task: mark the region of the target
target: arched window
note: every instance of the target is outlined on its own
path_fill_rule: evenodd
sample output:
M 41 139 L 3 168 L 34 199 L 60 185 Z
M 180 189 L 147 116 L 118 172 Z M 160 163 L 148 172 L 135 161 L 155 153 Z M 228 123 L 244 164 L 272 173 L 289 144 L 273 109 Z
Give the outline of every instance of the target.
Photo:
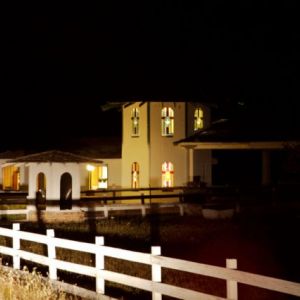
M 162 136 L 173 136 L 174 132 L 174 111 L 172 108 L 168 107 L 164 107 L 161 112 L 161 130 Z
M 132 179 L 132 188 L 138 188 L 139 186 L 139 164 L 136 162 L 135 161 L 132 165 L 132 171 L 131 169 Z
M 172 163 L 170 162 L 164 162 L 162 165 L 162 187 L 173 187 L 174 183 L 174 167 Z
M 40 172 L 39 174 L 38 172 L 37 179 L 37 191 L 41 191 L 45 192 L 46 190 L 46 177 L 44 173 Z
M 194 114 L 194 131 L 196 131 L 202 129 L 203 129 L 204 125 L 203 118 L 203 112 L 202 108 L 196 108 Z
M 133 137 L 139 136 L 139 109 L 137 108 L 133 108 L 132 112 L 131 113 L 131 117 L 132 129 L 131 136 L 135 136 Z

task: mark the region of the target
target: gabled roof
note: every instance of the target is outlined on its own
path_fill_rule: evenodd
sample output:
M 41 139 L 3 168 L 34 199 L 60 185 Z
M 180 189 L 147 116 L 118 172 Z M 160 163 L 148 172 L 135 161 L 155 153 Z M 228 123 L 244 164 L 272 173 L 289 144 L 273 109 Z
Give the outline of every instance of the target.
M 65 152 L 56 150 L 50 150 L 52 151 L 47 151 L 28 155 L 19 157 L 15 159 L 9 160 L 8 163 L 12 163 L 33 162 L 58 162 L 65 163 L 69 162 L 80 163 L 102 163 L 102 161 L 97 159 L 92 158 L 74 154 L 69 152 Z

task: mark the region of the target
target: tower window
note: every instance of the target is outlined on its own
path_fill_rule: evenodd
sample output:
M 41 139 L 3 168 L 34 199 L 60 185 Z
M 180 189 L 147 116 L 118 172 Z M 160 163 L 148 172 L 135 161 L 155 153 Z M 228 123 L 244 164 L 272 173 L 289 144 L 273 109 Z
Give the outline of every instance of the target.
M 132 178 L 132 188 L 138 188 L 139 186 L 139 164 L 136 162 L 135 161 L 132 165 L 132 172 L 131 170 Z
M 133 137 L 139 136 L 139 109 L 137 108 L 133 108 L 131 115 L 131 119 L 132 127 L 131 125 L 132 129 L 131 136 L 135 136 Z
M 197 108 L 196 110 L 195 108 L 194 117 L 194 131 L 198 131 L 197 130 L 203 129 L 204 125 L 203 116 L 203 112 L 202 108 Z
M 172 163 L 170 162 L 164 162 L 162 165 L 162 187 L 173 187 L 174 185 L 174 167 Z
M 172 108 L 168 107 L 164 107 L 161 112 L 161 128 L 162 136 L 173 136 L 174 132 L 174 111 Z

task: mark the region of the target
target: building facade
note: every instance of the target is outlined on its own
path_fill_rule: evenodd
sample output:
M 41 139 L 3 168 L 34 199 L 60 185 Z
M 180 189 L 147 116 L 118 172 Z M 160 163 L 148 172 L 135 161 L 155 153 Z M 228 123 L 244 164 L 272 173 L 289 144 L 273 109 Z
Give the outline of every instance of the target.
M 130 188 L 149 187 L 163 187 L 184 186 L 191 182 L 200 179 L 209 183 L 211 182 L 211 155 L 209 150 L 205 150 L 193 152 L 194 157 L 193 162 L 194 166 L 190 167 L 189 156 L 192 152 L 181 147 L 176 146 L 174 142 L 183 139 L 199 130 L 202 130 L 209 126 L 210 120 L 210 111 L 205 105 L 197 103 L 177 102 L 134 102 L 123 105 L 122 152 L 122 187 Z

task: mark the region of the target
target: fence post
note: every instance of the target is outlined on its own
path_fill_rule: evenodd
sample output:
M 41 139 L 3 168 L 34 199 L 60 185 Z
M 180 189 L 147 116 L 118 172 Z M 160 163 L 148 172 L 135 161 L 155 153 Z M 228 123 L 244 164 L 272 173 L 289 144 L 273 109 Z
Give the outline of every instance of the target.
M 179 204 L 178 206 L 179 208 L 180 216 L 184 216 L 184 208 L 183 204 Z
M 48 239 L 47 246 L 48 250 L 49 266 L 49 278 L 53 280 L 57 280 L 57 269 L 55 263 L 56 255 L 56 251 L 53 237 L 54 239 L 55 234 L 53 229 L 47 229 L 47 235 Z
M 141 204 L 144 205 L 145 203 L 145 198 L 144 193 L 141 193 Z
M 232 280 L 228 280 L 226 281 L 227 291 L 227 299 L 237 300 L 238 298 L 238 289 L 237 282 Z M 226 268 L 233 269 L 237 269 L 237 260 L 235 259 L 226 259 Z
M 99 273 L 99 270 L 104 270 L 104 255 L 102 250 L 101 247 L 97 247 L 96 253 L 95 256 L 95 265 L 97 273 L 96 274 L 96 292 L 102 294 L 106 293 L 105 292 L 105 281 L 101 276 Z M 95 244 L 99 246 L 103 246 L 104 244 L 104 237 L 96 237 L 95 240 Z
M 15 252 L 14 256 L 13 257 L 13 268 L 16 269 L 20 269 L 20 257 L 18 251 L 19 249 L 20 251 L 20 240 L 19 235 L 15 232 L 20 230 L 20 224 L 18 223 L 14 223 L 13 226 L 13 248 Z
M 107 218 L 108 218 L 108 206 L 106 205 L 103 206 L 104 210 L 104 217 Z
M 151 266 L 152 272 L 152 281 L 155 282 L 161 282 L 161 277 L 162 279 L 161 272 L 161 266 L 157 264 L 153 264 L 152 262 L 152 268 Z M 161 255 L 161 247 L 159 246 L 152 246 L 151 249 L 151 253 L 154 257 L 155 256 Z M 162 300 L 162 296 L 161 294 L 156 292 L 152 292 L 152 300 Z
M 142 205 L 141 210 L 143 218 L 144 217 L 146 216 L 146 209 L 145 205 Z

